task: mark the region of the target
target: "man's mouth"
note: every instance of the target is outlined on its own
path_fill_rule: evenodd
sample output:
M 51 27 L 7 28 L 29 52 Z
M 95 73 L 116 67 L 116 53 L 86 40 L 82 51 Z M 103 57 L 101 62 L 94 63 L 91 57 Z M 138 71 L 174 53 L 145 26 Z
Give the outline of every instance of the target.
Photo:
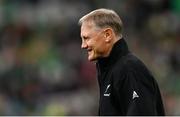
M 92 49 L 88 49 L 88 51 L 87 49 L 88 53 L 92 51 Z

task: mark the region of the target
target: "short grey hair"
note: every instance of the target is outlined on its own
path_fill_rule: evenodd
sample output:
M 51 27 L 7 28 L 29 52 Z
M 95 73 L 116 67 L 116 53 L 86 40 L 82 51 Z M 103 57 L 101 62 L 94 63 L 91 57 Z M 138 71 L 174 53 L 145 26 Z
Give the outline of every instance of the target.
M 123 28 L 122 24 L 123 26 L 121 19 L 118 14 L 114 11 L 109 9 L 101 8 L 102 9 L 98 9 L 91 12 L 87 14 L 81 18 L 80 17 L 79 24 L 81 26 L 83 22 L 90 21 L 92 21 L 97 27 L 101 28 L 105 28 L 109 27 L 112 28 L 116 35 L 118 36 L 122 34 L 122 26 Z

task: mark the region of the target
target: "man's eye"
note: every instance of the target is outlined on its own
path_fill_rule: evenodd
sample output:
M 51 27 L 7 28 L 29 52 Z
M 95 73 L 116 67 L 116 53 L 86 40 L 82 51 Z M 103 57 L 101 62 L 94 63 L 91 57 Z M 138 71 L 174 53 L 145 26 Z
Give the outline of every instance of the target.
M 82 37 L 85 39 L 89 38 L 85 36 L 86 37 Z
M 91 38 L 87 37 L 83 37 L 84 40 L 89 40 Z

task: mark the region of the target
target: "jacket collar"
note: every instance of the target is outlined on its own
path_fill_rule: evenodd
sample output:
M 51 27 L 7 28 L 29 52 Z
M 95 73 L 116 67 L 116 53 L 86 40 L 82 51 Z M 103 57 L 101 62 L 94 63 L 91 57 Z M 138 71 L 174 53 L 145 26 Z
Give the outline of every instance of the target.
M 109 56 L 107 57 L 98 59 L 97 63 L 100 68 L 100 69 L 105 70 L 112 66 L 112 65 L 116 63 L 116 61 L 122 57 L 123 56 L 129 53 L 128 47 L 124 39 L 122 38 L 118 40 L 114 45 L 111 51 Z

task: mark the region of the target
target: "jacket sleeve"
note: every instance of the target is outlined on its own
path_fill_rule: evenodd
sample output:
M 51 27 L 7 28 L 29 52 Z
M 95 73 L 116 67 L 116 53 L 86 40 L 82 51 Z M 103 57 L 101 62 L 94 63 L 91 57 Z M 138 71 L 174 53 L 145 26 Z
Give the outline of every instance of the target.
M 115 92 L 114 94 L 118 103 L 119 107 L 126 117 L 126 115 L 157 115 L 156 108 L 156 101 L 155 97 L 156 93 L 155 84 L 151 75 L 148 71 L 144 71 L 137 69 L 132 69 L 125 68 L 119 73 L 114 76 L 115 80 L 116 80 L 114 84 Z

